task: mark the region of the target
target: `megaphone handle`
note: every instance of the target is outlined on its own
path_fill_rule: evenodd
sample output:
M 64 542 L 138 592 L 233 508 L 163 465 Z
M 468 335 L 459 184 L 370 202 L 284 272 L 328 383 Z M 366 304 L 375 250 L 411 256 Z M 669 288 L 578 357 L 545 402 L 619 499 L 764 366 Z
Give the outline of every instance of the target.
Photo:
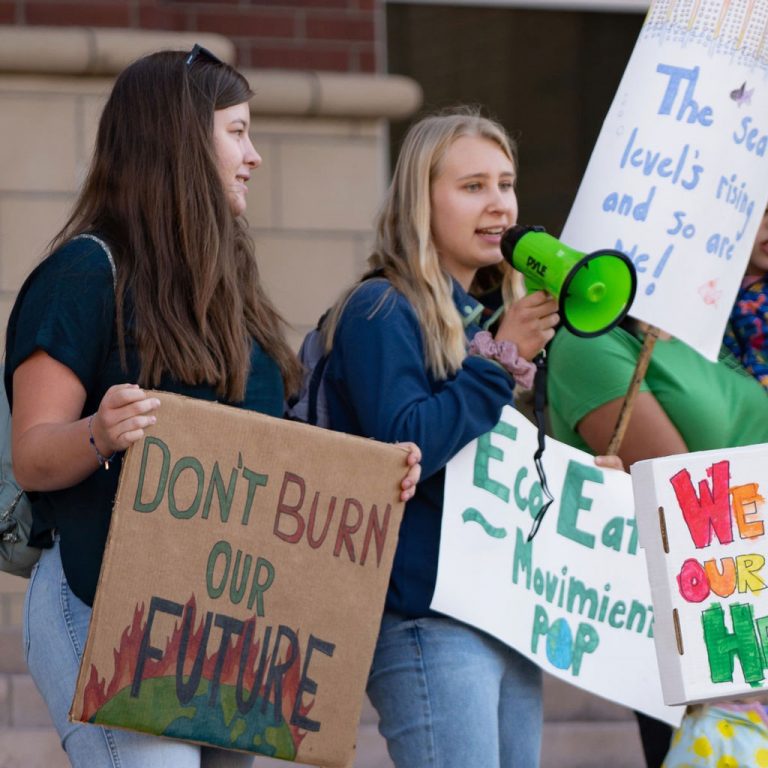
M 640 385 L 644 377 L 656 342 L 659 336 L 660 328 L 653 326 L 649 326 L 646 333 L 637 361 L 634 372 L 611 439 L 605 455 L 617 455 L 622 442 L 631 417 L 637 395 L 639 393 Z
M 526 290 L 527 294 L 531 294 L 537 291 L 542 289 L 540 284 L 533 281 L 528 275 L 524 275 L 524 283 Z

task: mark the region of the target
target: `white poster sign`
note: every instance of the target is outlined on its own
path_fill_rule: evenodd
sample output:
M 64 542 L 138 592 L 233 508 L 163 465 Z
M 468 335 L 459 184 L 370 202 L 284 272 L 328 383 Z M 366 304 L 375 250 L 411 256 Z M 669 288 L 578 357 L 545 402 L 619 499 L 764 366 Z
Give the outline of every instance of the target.
M 657 0 L 653 3 L 600 134 L 562 236 L 563 242 L 586 253 L 606 247 L 620 250 L 630 256 L 638 272 L 638 291 L 630 314 L 675 335 L 710 359 L 716 359 L 725 326 L 768 198 L 768 0 L 746 2 Z
M 768 444 L 725 450 L 707 451 L 638 462 L 631 468 L 641 540 L 646 554 L 656 615 L 656 642 L 665 700 L 671 703 L 691 702 L 765 694 L 768 651 L 768 603 L 766 563 L 765 494 L 768 483 Z
M 432 608 L 486 631 L 514 648 L 549 673 L 593 693 L 677 725 L 683 711 L 663 704 L 653 640 L 653 611 L 644 558 L 639 551 L 630 477 L 626 473 L 598 468 L 590 455 L 548 438 L 544 459 L 548 484 L 555 498 L 532 542 L 527 541 L 532 521 L 544 498 L 532 458 L 538 442 L 535 426 L 509 406 L 495 429 L 464 448 L 447 466 L 438 576 Z

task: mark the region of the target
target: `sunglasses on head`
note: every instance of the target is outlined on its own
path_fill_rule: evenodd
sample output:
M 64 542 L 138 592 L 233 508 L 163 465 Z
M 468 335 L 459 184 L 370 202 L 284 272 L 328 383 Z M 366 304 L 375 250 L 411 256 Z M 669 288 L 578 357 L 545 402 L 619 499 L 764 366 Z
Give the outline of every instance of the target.
M 223 64 L 224 62 L 211 52 L 199 44 L 195 44 L 186 57 L 185 62 L 186 66 L 191 66 L 196 61 L 206 61 L 217 64 Z

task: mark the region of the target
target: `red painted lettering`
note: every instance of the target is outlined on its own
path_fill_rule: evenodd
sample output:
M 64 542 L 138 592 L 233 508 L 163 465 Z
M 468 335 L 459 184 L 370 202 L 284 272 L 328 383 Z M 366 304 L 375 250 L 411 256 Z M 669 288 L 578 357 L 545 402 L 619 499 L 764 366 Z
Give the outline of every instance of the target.
M 706 470 L 712 481 L 711 489 L 706 480 L 699 481 L 699 494 L 698 498 L 689 473 L 686 469 L 680 471 L 670 479 L 679 505 L 695 546 L 700 549 L 711 545 L 713 529 L 721 544 L 732 543 L 733 537 L 730 510 L 729 476 L 729 461 L 721 461 Z

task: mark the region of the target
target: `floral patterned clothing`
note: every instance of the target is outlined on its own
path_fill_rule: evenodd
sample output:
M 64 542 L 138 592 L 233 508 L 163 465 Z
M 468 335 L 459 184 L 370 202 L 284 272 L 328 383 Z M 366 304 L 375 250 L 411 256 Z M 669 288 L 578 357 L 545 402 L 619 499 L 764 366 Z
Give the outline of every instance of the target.
M 768 278 L 752 276 L 744 279 L 733 308 L 724 338 L 724 343 L 745 368 L 757 379 L 764 388 L 768 389 Z
M 768 768 L 768 719 L 761 703 L 733 703 L 729 702 L 714 706 L 697 707 L 686 713 L 680 727 L 674 734 L 671 746 L 662 768 Z

